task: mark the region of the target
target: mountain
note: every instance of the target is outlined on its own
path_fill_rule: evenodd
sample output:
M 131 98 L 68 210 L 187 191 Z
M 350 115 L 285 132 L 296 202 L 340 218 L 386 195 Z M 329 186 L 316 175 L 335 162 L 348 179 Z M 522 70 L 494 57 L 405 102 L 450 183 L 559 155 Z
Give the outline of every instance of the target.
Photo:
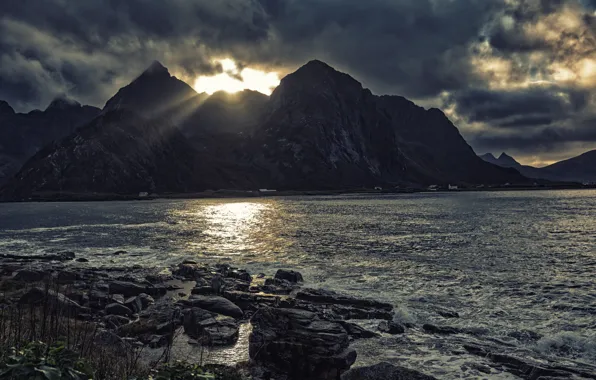
M 141 192 L 183 192 L 222 188 L 228 186 L 241 187 L 243 178 L 234 173 L 228 174 L 228 168 L 215 158 L 205 157 L 195 150 L 177 128 L 164 119 L 147 119 L 128 109 L 105 112 L 86 126 L 59 142 L 48 145 L 29 160 L 13 180 L 2 189 L 2 197 L 10 199 L 25 198 L 37 193 L 50 193 L 54 192 L 135 194 Z
M 264 187 L 307 190 L 357 188 L 378 186 L 446 184 L 496 184 L 529 182 L 519 172 L 487 163 L 478 157 L 443 112 L 437 109 L 425 109 L 400 96 L 376 96 L 349 75 L 337 71 L 321 61 L 311 61 L 283 79 L 270 97 L 250 91 L 234 94 L 216 93 L 210 96 L 196 93 L 192 88 L 171 75 L 161 64 L 155 63 L 107 102 L 99 117 L 59 142 L 49 145 L 30 159 L 3 191 L 4 197 L 23 199 L 35 193 L 52 192 L 112 192 L 117 193 L 197 191 L 207 189 L 252 189 Z M 59 101 L 51 108 L 57 110 L 67 105 Z
M 61 96 L 53 100 L 44 111 L 36 110 L 26 114 L 16 113 L 8 103 L 0 100 L 0 184 L 16 173 L 23 163 L 40 149 L 49 143 L 67 136 L 79 127 L 89 122 L 101 112 L 99 108 L 88 106 L 84 106 L 74 100 Z
M 341 73 L 321 61 L 312 61 L 283 79 L 272 95 L 260 126 L 256 132 L 252 156 L 256 165 L 263 167 L 272 174 L 271 185 L 281 188 L 308 189 L 357 187 L 409 183 L 427 184 L 438 183 L 501 183 L 526 181 L 517 171 L 507 170 L 486 163 L 478 158 L 453 125 L 439 109 L 424 110 L 401 96 L 376 96 L 347 74 Z
M 122 88 L 104 104 L 103 112 L 124 109 L 132 110 L 146 117 L 162 117 L 170 119 L 173 123 L 178 123 L 195 110 L 207 94 L 199 94 L 189 85 L 173 76 L 169 72 L 160 62 L 154 61 L 143 73 L 128 85 Z
M 528 178 L 543 179 L 551 181 L 564 182 L 596 183 L 596 149 L 575 157 L 545 167 L 539 168 L 520 164 L 510 156 L 503 152 L 497 160 L 491 153 L 479 156 L 484 160 L 503 167 L 514 168 Z

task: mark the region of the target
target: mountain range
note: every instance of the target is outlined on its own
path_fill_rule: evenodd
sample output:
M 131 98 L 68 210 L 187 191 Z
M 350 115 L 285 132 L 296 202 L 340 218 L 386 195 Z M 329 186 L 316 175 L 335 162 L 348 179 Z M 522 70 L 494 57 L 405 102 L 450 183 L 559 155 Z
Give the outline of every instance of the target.
M 489 153 L 479 156 L 484 160 L 490 163 L 506 168 L 513 168 L 519 171 L 520 173 L 528 178 L 562 182 L 596 183 L 596 150 L 592 150 L 575 157 L 565 160 L 540 168 L 521 164 L 512 157 L 503 152 L 497 159 L 493 154 Z
M 442 111 L 432 108 L 427 110 L 400 96 L 376 96 L 349 75 L 340 72 L 315 59 L 284 78 L 270 97 L 254 92 L 199 94 L 157 62 L 109 99 L 102 110 L 73 103 L 50 106 L 42 115 L 57 108 L 64 113 L 52 118 L 46 115 L 39 125 L 32 122 L 30 114 L 17 114 L 5 103 L 0 103 L 1 133 L 22 142 L 11 157 L 17 157 L 13 168 L 29 156 L 28 160 L 0 191 L 2 198 L 22 199 L 38 193 L 53 192 L 92 192 L 130 194 L 141 192 L 184 192 L 211 189 L 244 189 L 269 188 L 303 190 L 361 188 L 379 186 L 446 184 L 478 184 L 529 183 L 517 170 L 498 166 L 479 158 Z M 45 128 L 53 133 L 42 133 L 43 138 L 33 132 Z M 6 129 L 4 114 L 11 120 Z

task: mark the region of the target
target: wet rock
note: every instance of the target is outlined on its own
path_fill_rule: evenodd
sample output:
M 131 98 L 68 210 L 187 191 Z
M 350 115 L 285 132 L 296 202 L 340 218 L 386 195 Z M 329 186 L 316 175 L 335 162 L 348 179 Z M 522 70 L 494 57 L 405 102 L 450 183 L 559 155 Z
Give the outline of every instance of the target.
M 393 306 L 391 304 L 369 299 L 362 299 L 344 295 L 342 295 L 332 291 L 321 289 L 311 289 L 307 288 L 299 291 L 296 296 L 297 299 L 320 303 L 325 303 L 339 305 L 344 305 L 365 308 L 374 308 L 389 311 L 393 310 Z
M 381 321 L 378 326 L 379 331 L 393 335 L 406 333 L 405 332 L 405 327 L 402 325 L 396 322 L 392 321 Z
M 61 271 L 56 274 L 56 279 L 57 283 L 62 284 L 74 284 L 76 281 L 81 279 L 81 275 L 79 273 L 71 271 Z
M 445 318 L 458 318 L 460 317 L 459 313 L 456 312 L 451 310 L 445 309 L 440 309 L 436 311 L 439 315 Z
M 295 309 L 278 309 L 265 307 L 259 310 L 251 319 L 253 330 L 249 339 L 249 353 L 253 364 L 263 367 L 274 373 L 290 374 L 291 379 L 335 380 L 354 363 L 356 356 L 356 351 L 349 349 L 349 338 L 347 332 L 340 324 L 321 320 L 313 313 L 307 311 Z
M 288 281 L 293 284 L 295 284 L 299 282 L 304 282 L 303 277 L 300 273 L 296 271 L 279 269 L 276 273 L 275 275 L 275 279 L 284 280 Z
M 153 335 L 146 339 L 145 343 L 151 348 L 158 348 L 162 347 L 167 346 L 170 340 L 170 337 L 166 335 Z
M 32 288 L 19 299 L 20 304 L 34 305 L 34 306 L 47 304 L 56 312 L 64 313 L 64 312 L 76 315 L 84 311 L 84 308 L 74 301 L 65 296 L 64 294 L 56 292 L 52 290 L 35 287 Z
M 114 256 L 118 256 L 120 255 L 127 254 L 127 251 L 121 250 L 117 251 L 116 251 L 111 254 Z
M 243 311 L 239 307 L 229 300 L 225 298 L 217 296 L 209 296 L 193 295 L 186 301 L 180 301 L 192 307 L 198 307 L 206 310 L 235 318 L 241 318 L 243 315 Z
M 106 306 L 105 310 L 108 315 L 133 316 L 131 315 L 133 314 L 132 310 L 125 306 L 119 303 L 113 303 Z
M 231 301 L 245 311 L 254 311 L 261 307 L 266 306 L 279 306 L 280 301 L 280 297 L 278 296 L 263 294 L 257 294 L 234 291 L 226 291 L 223 295 L 225 298 Z
M 349 306 L 339 305 L 332 305 L 331 309 L 333 313 L 345 319 L 376 319 L 393 320 L 393 313 L 390 311 L 382 309 L 370 308 L 361 308 Z
M 235 269 L 229 272 L 228 271 L 227 277 L 238 279 L 244 281 L 246 281 L 250 283 L 252 279 L 251 275 L 247 272 L 248 271 Z
M 205 277 L 209 274 L 208 270 L 203 266 L 199 264 L 187 262 L 186 261 L 180 264 L 179 264 L 177 268 L 173 270 L 173 275 L 184 278 L 188 280 L 196 280 L 200 278 Z
M 17 281 L 28 282 L 37 282 L 42 281 L 48 278 L 50 276 L 47 272 L 36 270 L 22 269 L 17 272 L 13 278 L 13 280 Z
M 110 293 L 121 294 L 126 297 L 136 296 L 142 293 L 145 293 L 145 287 L 131 282 L 123 281 L 114 281 L 109 284 L 109 289 Z
M 136 297 L 131 297 L 125 300 L 124 302 L 124 306 L 125 306 L 131 310 L 136 313 L 138 313 L 143 310 L 143 306 L 139 297 L 135 296 Z
M 209 295 L 214 294 L 213 288 L 210 286 L 198 286 L 200 287 L 196 287 L 191 290 L 191 294 L 200 295 Z
M 574 375 L 579 375 L 588 378 L 596 378 L 594 375 L 576 368 L 558 367 L 553 367 L 543 363 L 539 363 L 529 359 L 524 359 L 511 355 L 493 352 L 492 348 L 473 345 L 464 345 L 464 349 L 472 354 L 487 358 L 494 362 L 507 368 L 509 372 L 522 378 L 527 379 L 537 379 L 553 377 L 554 378 L 570 378 Z
M 85 258 L 77 258 L 76 261 L 81 263 L 85 263 L 89 262 L 89 260 Z
M 148 309 L 141 312 L 138 320 L 124 326 L 119 329 L 119 335 L 129 337 L 137 337 L 144 342 L 148 342 L 152 335 L 162 335 L 173 334 L 176 328 L 182 324 L 182 314 L 180 308 L 168 302 L 162 302 L 154 305 Z
M 118 315 L 106 315 L 108 316 L 104 317 L 104 322 L 106 326 L 107 327 L 111 329 L 115 329 L 130 322 L 130 320 L 124 316 Z
M 184 320 L 183 325 L 186 334 L 193 338 L 198 339 L 201 343 L 214 346 L 218 346 L 234 344 L 237 341 L 239 333 L 239 325 L 233 318 L 221 316 L 203 309 L 195 308 L 184 310 Z
M 110 296 L 110 300 L 117 303 L 122 304 L 124 304 L 125 300 L 123 295 L 121 294 L 113 294 L 111 295 Z
M 372 338 L 380 336 L 379 335 L 371 331 L 365 329 L 358 325 L 357 324 L 343 321 L 338 321 L 346 331 L 352 340 L 361 339 L 365 339 Z
M 434 377 L 426 375 L 420 372 L 402 367 L 395 366 L 391 364 L 383 362 L 372 366 L 355 368 L 351 369 L 341 376 L 341 380 L 436 380 Z
M 460 334 L 463 331 L 459 329 L 454 327 L 446 326 L 438 326 L 430 324 L 423 324 L 423 329 L 427 332 L 442 335 Z

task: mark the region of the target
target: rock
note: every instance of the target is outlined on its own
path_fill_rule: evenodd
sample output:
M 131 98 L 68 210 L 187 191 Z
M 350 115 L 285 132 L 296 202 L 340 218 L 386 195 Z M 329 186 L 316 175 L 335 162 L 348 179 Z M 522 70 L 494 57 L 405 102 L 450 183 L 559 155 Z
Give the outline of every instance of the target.
M 138 295 L 139 300 L 140 299 L 142 306 L 143 309 L 145 309 L 154 304 L 155 302 L 154 298 L 148 294 L 144 293 L 142 293 Z
M 196 287 L 191 290 L 191 294 L 200 295 L 207 295 L 214 294 L 213 288 L 210 286 L 199 286 L 201 287 Z
M 113 329 L 115 329 L 130 322 L 130 320 L 124 316 L 118 315 L 108 315 L 104 317 L 104 321 L 106 325 L 106 327 Z
M 227 277 L 233 278 L 249 282 L 249 284 L 252 280 L 252 279 L 251 275 L 247 272 L 248 271 L 235 269 L 227 273 Z
M 120 251 L 117 251 L 113 253 L 112 254 L 112 255 L 117 256 L 124 254 L 127 254 L 127 251 L 122 250 L 118 250 Z
M 57 273 L 56 277 L 56 281 L 60 284 L 74 284 L 77 280 L 81 279 L 81 277 L 79 273 L 71 271 L 61 271 Z
M 366 308 L 375 308 L 388 311 L 393 310 L 393 306 L 390 304 L 374 300 L 366 299 L 361 299 L 349 296 L 341 295 L 332 291 L 321 289 L 311 289 L 307 288 L 301 290 L 297 293 L 296 298 L 299 299 L 313 302 L 340 305 L 345 305 Z
M 147 342 L 151 335 L 156 335 L 173 334 L 176 328 L 182 324 L 182 316 L 180 308 L 175 306 L 168 302 L 164 302 L 153 305 L 148 309 L 141 312 L 137 321 L 124 326 L 119 330 L 119 334 L 123 336 L 134 337 L 138 337 Z
M 141 300 L 138 296 L 134 297 L 130 297 L 124 301 L 124 306 L 125 306 L 131 310 L 136 313 L 138 313 L 143 310 L 143 306 Z
M 279 269 L 276 273 L 275 275 L 275 279 L 284 280 L 288 281 L 291 283 L 295 284 L 299 282 L 304 282 L 303 277 L 300 273 L 296 271 Z
M 115 302 L 120 304 L 124 304 L 125 300 L 123 295 L 121 294 L 114 294 L 110 295 L 110 300 L 114 301 Z
M 358 325 L 357 324 L 343 321 L 338 321 L 346 331 L 351 338 L 355 340 L 358 339 L 365 339 L 369 338 L 378 337 L 378 334 L 371 331 L 365 329 Z
M 251 360 L 255 363 L 275 373 L 292 374 L 292 379 L 335 380 L 356 361 L 356 352 L 349 348 L 349 337 L 344 328 L 338 323 L 324 321 L 317 318 L 316 314 L 307 311 L 295 309 L 279 309 L 266 307 L 259 310 L 251 319 L 253 330 L 249 339 L 249 352 Z
M 232 302 L 225 298 L 217 296 L 210 296 L 192 295 L 188 301 L 184 301 L 187 305 L 194 307 L 198 307 L 206 310 L 235 318 L 239 318 L 243 317 L 243 311 L 236 305 Z
M 395 366 L 391 364 L 383 362 L 372 366 L 355 368 L 351 369 L 341 376 L 341 380 L 436 380 L 436 378 L 424 374 L 420 372 L 402 367 Z
M 108 315 L 133 316 L 131 315 L 133 314 L 132 310 L 125 306 L 121 304 L 117 303 L 113 303 L 106 306 L 105 310 Z
M 152 335 L 146 341 L 150 348 L 157 348 L 167 346 L 169 342 L 169 337 L 166 335 Z
M 85 263 L 89 262 L 89 260 L 85 258 L 77 258 L 76 261 L 81 263 Z
M 430 324 L 423 324 L 423 329 L 427 332 L 443 335 L 457 334 L 463 332 L 459 329 L 454 327 L 444 326 L 438 326 Z
M 405 332 L 405 327 L 402 325 L 393 321 L 381 321 L 378 326 L 379 331 L 393 335 L 406 333 Z
M 48 273 L 43 271 L 32 270 L 26 269 L 22 269 L 17 272 L 13 278 L 15 281 L 32 282 L 37 282 L 42 281 L 49 277 Z
M 121 294 L 126 297 L 136 296 L 142 293 L 145 293 L 146 291 L 145 287 L 131 282 L 123 281 L 114 281 L 109 284 L 109 289 L 110 293 Z
M 218 274 L 217 274 L 212 277 L 210 285 L 213 293 L 218 294 L 222 294 L 224 290 L 226 287 L 226 282 L 222 276 Z
M 75 314 L 75 315 L 81 313 L 86 308 L 84 308 L 74 301 L 70 299 L 63 294 L 47 289 L 43 289 L 36 287 L 32 288 L 19 299 L 19 303 L 23 304 L 39 306 L 47 304 L 52 310 L 61 313 L 65 312 Z
M 239 333 L 239 325 L 233 318 L 227 317 L 223 317 L 209 311 L 194 307 L 194 308 L 185 310 L 183 326 L 186 334 L 193 338 L 199 339 L 202 343 L 215 346 L 230 345 L 237 341 Z
M 458 318 L 460 317 L 459 313 L 456 312 L 451 310 L 443 309 L 441 309 L 436 312 L 439 314 L 439 315 L 445 318 Z

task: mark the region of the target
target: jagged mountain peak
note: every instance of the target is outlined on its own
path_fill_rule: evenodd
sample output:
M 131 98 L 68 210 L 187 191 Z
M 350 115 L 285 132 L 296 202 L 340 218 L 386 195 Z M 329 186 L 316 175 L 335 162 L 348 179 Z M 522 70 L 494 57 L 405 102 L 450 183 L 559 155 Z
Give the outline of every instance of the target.
M 515 166 L 520 165 L 513 157 L 509 155 L 504 152 L 502 152 L 498 159 L 503 164 Z
M 497 161 L 497 159 L 491 152 L 487 153 L 479 156 L 483 159 L 487 161 L 492 162 Z
M 0 100 L 0 115 L 3 114 L 14 114 L 15 112 L 13 108 L 9 105 L 9 103 L 3 100 Z
M 156 60 L 155 59 L 145 71 L 144 71 L 142 75 L 154 75 L 165 74 L 170 75 L 169 70 L 160 62 Z
M 59 95 L 52 100 L 46 109 L 46 111 L 57 110 L 65 110 L 74 107 L 78 108 L 82 105 L 77 101 L 65 95 Z

